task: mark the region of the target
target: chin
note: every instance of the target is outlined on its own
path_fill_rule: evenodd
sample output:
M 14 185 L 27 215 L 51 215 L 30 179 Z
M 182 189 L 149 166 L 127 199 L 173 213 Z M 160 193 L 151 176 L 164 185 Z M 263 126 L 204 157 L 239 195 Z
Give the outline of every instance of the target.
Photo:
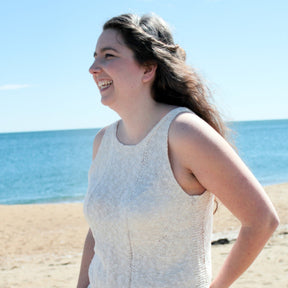
M 114 99 L 110 97 L 102 97 L 101 100 L 102 105 L 107 106 L 112 109 L 114 110 L 113 108 L 115 105 L 115 99 Z

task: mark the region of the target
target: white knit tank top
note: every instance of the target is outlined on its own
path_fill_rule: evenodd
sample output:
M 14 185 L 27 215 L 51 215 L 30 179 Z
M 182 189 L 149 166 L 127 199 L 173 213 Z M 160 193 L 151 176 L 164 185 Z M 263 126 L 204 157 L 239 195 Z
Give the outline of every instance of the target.
M 184 112 L 192 113 L 188 109 L 180 107 L 171 111 L 161 119 L 141 142 L 135 145 L 125 145 L 119 142 L 116 136 L 118 122 L 113 123 L 106 130 L 95 158 L 89 171 L 88 189 L 84 202 L 84 213 L 95 239 L 95 254 L 89 269 L 90 288 L 208 288 L 211 280 L 210 250 L 211 246 L 213 204 L 213 195 L 207 191 L 201 195 L 191 196 L 184 192 L 174 177 L 170 164 L 168 154 L 168 132 L 170 124 L 177 115 Z

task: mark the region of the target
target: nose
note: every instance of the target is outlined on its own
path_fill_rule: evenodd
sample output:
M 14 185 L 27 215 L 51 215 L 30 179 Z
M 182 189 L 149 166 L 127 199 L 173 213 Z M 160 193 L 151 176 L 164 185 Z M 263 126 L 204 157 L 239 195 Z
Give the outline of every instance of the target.
M 101 70 L 101 66 L 100 68 L 99 62 L 98 64 L 96 60 L 95 60 L 89 69 L 89 73 L 93 75 L 94 74 L 99 73 Z

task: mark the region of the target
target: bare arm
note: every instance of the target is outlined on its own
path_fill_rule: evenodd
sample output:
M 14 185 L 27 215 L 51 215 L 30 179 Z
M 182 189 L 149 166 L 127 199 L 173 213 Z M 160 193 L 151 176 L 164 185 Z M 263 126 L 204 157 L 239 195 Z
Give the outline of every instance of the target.
M 179 151 L 177 156 L 181 158 L 181 162 L 185 168 L 189 170 L 197 179 L 203 187 L 215 195 L 241 222 L 241 228 L 238 238 L 219 273 L 211 284 L 210 288 L 227 288 L 249 267 L 262 249 L 269 238 L 277 227 L 279 222 L 278 217 L 273 206 L 262 187 L 246 166 L 226 141 L 206 123 L 195 115 L 185 113 L 179 116 L 173 124 L 171 131 L 171 141 L 174 151 Z
M 91 231 L 90 228 L 87 234 L 84 246 L 81 264 L 80 272 L 78 280 L 77 288 L 87 288 L 89 284 L 88 272 L 89 266 L 94 255 L 94 239 Z
M 89 281 L 88 272 L 90 264 L 94 255 L 94 249 L 95 241 L 93 237 L 93 235 L 90 229 L 89 230 L 86 237 L 86 238 L 83 250 L 83 252 L 80 270 L 78 281 L 77 288 L 85 288 L 89 285 Z M 102 139 L 105 131 L 104 127 L 95 137 L 93 145 L 93 154 L 92 158 L 94 159 L 95 158 Z

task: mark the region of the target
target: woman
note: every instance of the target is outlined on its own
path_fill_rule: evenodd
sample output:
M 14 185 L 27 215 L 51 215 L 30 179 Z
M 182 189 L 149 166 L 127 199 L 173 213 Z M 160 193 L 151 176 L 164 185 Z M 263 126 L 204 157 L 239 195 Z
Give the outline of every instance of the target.
M 93 160 L 89 173 L 88 191 L 84 203 L 84 212 L 90 227 L 85 243 L 79 279 L 77 287 L 104 288 L 153 288 L 170 287 L 219 288 L 229 287 L 251 264 L 278 225 L 278 216 L 261 186 L 225 140 L 225 127 L 217 111 L 208 101 L 208 91 L 195 72 L 186 66 L 184 50 L 174 44 L 172 36 L 164 21 L 156 16 L 139 16 L 127 14 L 113 18 L 105 23 L 94 53 L 95 59 L 90 71 L 100 91 L 102 103 L 118 113 L 122 119 L 103 129 L 96 135 L 93 148 Z M 211 283 L 210 253 L 213 206 L 214 195 L 240 220 L 242 225 L 238 238 L 219 273 Z

